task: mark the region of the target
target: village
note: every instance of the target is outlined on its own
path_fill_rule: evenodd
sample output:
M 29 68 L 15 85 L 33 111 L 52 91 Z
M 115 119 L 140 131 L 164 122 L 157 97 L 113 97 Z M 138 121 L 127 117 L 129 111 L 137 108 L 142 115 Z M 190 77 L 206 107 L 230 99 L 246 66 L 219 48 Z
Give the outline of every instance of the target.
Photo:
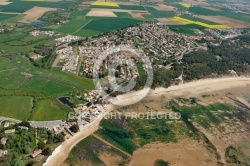
M 217 7 L 231 10 L 237 13 L 242 13 L 249 14 L 250 12 L 250 5 L 246 3 L 243 3 L 243 4 L 239 2 L 235 1 L 234 3 L 220 4 L 219 3 L 214 5 L 217 6 Z
M 90 39 L 86 39 L 82 44 L 78 46 L 79 55 L 74 55 L 72 46 L 67 46 L 61 49 L 56 52 L 59 57 L 61 62 L 65 62 L 62 68 L 63 71 L 67 71 L 78 75 L 84 77 L 92 78 L 93 74 L 93 67 L 96 60 L 101 54 L 111 48 L 118 47 L 126 47 L 137 48 L 143 50 L 145 54 L 149 57 L 151 62 L 157 67 L 168 66 L 167 62 L 169 58 L 172 58 L 181 60 L 183 54 L 190 52 L 196 49 L 206 49 L 206 45 L 199 45 L 194 41 L 203 39 L 214 40 L 213 36 L 201 33 L 203 35 L 192 35 L 178 34 L 172 31 L 167 27 L 157 22 L 151 22 L 149 23 L 143 23 L 137 26 L 125 28 L 125 29 L 115 31 L 99 37 Z M 114 58 L 105 59 L 103 64 L 103 68 L 99 74 L 104 76 L 110 64 L 127 59 L 127 57 L 131 57 L 131 53 L 120 52 L 110 57 Z M 129 78 L 135 78 L 139 75 L 138 72 L 139 71 L 127 69 L 124 66 L 119 69 L 120 77 L 123 78 L 127 77 L 125 73 L 128 73 Z M 66 40 L 67 37 L 62 38 L 56 39 L 57 42 L 62 43 L 66 41 L 74 41 L 78 39 L 71 37 Z M 146 70 L 146 66 L 143 66 L 143 69 Z M 140 64 L 142 62 L 136 62 Z

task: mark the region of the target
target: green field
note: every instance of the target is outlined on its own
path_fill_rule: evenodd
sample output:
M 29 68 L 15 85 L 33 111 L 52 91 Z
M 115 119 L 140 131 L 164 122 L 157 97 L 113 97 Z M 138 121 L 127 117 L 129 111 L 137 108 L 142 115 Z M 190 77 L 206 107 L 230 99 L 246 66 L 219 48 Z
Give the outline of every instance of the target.
M 145 11 L 146 10 L 143 6 L 137 5 L 119 5 L 121 9 L 132 10 L 138 10 Z
M 170 6 L 172 6 L 178 9 L 178 10 L 185 11 L 189 8 L 187 8 L 185 7 L 180 4 L 173 4 Z
M 137 24 L 141 22 L 142 21 L 134 19 L 126 18 L 108 18 L 104 19 L 101 19 L 93 20 L 82 29 L 86 29 L 91 30 L 102 32 L 108 32 L 116 29 L 123 28 L 128 26 Z
M 204 27 L 196 24 L 189 24 L 185 25 L 168 25 L 169 28 L 173 31 L 177 33 L 191 34 L 195 34 L 193 30 L 194 29 L 204 29 Z
M 61 27 L 61 25 L 48 25 L 50 26 L 45 26 L 40 29 L 42 30 L 55 30 Z
M 155 17 L 151 14 L 142 14 L 142 16 L 146 19 L 153 19 Z
M 17 16 L 17 14 L 0 14 L 0 21 L 8 20 L 9 19 Z
M 173 17 L 174 16 L 174 12 L 164 11 L 160 11 L 152 7 L 145 7 L 147 11 L 151 13 L 155 18 L 164 18 Z
M 58 8 L 65 9 L 72 5 L 75 2 L 65 1 L 54 2 L 42 1 L 27 1 L 15 0 L 11 0 L 12 3 L 8 4 L 9 5 L 4 5 L 0 6 L 0 11 L 3 12 L 9 12 L 22 13 L 36 6 L 43 7 Z
M 13 70 L 9 70 L 1 71 L 0 74 L 0 87 L 8 89 L 18 89 L 28 78 L 24 75 L 23 75 L 18 71 L 14 69 Z
M 82 29 L 77 32 L 73 34 L 75 35 L 85 37 L 89 37 L 98 35 L 102 33 L 102 32 L 92 30 L 86 29 Z
M 73 33 L 80 29 L 91 20 L 85 18 L 85 16 L 89 11 L 89 9 L 84 9 L 86 10 L 80 11 L 72 12 L 69 17 L 69 22 L 63 25 L 57 29 L 57 31 L 68 34 L 71 33 Z
M 0 71 L 4 70 L 11 69 L 11 64 L 9 59 L 4 57 L 0 57 Z
M 19 31 L 15 31 L 15 32 L 4 34 L 0 34 L 0 42 L 2 43 L 11 41 L 16 40 L 22 39 L 24 37 L 28 35 L 27 33 Z
M 52 101 L 49 99 L 45 100 L 40 100 L 36 101 L 34 110 L 32 110 L 32 114 L 30 119 L 36 121 L 42 121 L 46 120 L 48 121 L 53 120 L 57 120 L 66 119 L 67 117 L 68 112 L 67 112 L 63 110 L 57 105 Z
M 115 18 L 106 17 L 102 17 L 86 16 L 86 15 L 90 10 L 90 8 L 88 8 L 81 11 L 73 12 L 72 12 L 69 17 L 69 22 L 63 25 L 56 29 L 56 31 L 61 32 L 67 34 L 71 34 L 80 36 L 84 37 L 88 37 L 98 35 L 102 33 L 111 31 L 117 29 L 137 24 L 137 23 L 141 22 L 141 20 L 133 19 L 131 15 L 129 13 L 125 12 L 113 12 L 118 16 Z M 43 27 L 46 28 L 50 28 L 48 27 Z
M 212 15 L 217 15 L 219 12 L 208 9 L 201 7 L 198 6 L 194 7 L 190 7 L 189 10 L 190 12 L 201 15 L 209 15 L 214 16 Z
M 26 89 L 39 91 L 45 95 L 46 96 L 55 96 L 62 95 L 70 91 L 74 90 L 74 88 L 60 83 L 44 79 L 45 78 L 40 78 L 34 77 L 36 78 L 31 78 L 22 88 L 22 89 Z
M 212 10 L 197 6 L 195 7 L 191 7 L 190 6 L 189 11 L 199 15 L 217 16 L 222 16 L 238 20 L 245 22 L 246 22 L 250 23 L 249 15 L 240 13 L 236 13 L 230 10 L 224 9 L 226 10 L 216 11 Z
M 88 19 L 84 19 L 84 15 L 82 19 L 77 19 L 73 20 L 66 24 L 58 28 L 57 31 L 67 34 L 74 33 L 81 29 L 81 28 L 89 22 L 92 21 Z
M 18 119 L 22 120 L 26 120 L 30 117 L 32 109 L 33 104 L 32 100 L 34 99 L 32 97 L 24 96 L 1 96 L 0 99 L 0 112 L 1 116 L 3 116 Z
M 120 18 L 132 18 L 132 17 L 129 13 L 125 12 L 114 12 L 115 15 Z
M 116 29 L 123 28 L 140 23 L 142 21 L 138 20 L 129 18 L 101 18 L 92 20 L 86 25 L 81 29 L 75 33 L 74 34 L 74 35 L 78 35 L 84 37 L 88 37 L 93 36 L 107 32 L 111 31 Z

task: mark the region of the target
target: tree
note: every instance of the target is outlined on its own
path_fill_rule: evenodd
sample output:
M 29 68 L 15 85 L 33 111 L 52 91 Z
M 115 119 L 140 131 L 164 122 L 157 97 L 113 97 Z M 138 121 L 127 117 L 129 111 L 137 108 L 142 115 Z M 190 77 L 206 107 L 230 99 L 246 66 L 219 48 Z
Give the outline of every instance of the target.
M 169 162 L 162 160 L 157 160 L 154 162 L 154 166 L 169 166 Z
M 39 149 L 44 149 L 46 145 L 43 141 L 39 141 L 37 145 Z
M 65 136 L 64 133 L 61 133 L 54 136 L 54 141 L 55 143 L 59 142 L 63 142 L 65 140 L 64 137 Z
M 75 124 L 73 125 L 69 128 L 71 132 L 74 132 L 75 133 L 79 131 L 79 127 L 78 124 Z
M 23 121 L 18 125 L 23 126 L 30 128 L 31 127 L 29 122 L 25 121 Z
M 45 148 L 42 152 L 42 155 L 44 155 L 48 156 L 52 154 L 52 151 L 50 147 Z

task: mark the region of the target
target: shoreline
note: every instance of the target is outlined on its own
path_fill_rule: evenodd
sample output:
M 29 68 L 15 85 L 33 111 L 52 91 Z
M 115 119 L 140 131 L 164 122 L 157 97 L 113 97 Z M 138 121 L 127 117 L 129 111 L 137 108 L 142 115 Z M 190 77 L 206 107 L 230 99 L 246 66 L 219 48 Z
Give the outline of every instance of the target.
M 174 98 L 174 97 L 190 95 L 195 95 L 205 93 L 209 93 L 229 89 L 247 86 L 250 85 L 250 77 L 223 77 L 221 78 L 214 78 L 198 80 L 186 83 L 179 85 L 174 85 L 167 88 L 158 88 L 151 90 L 147 95 L 147 97 L 152 96 L 164 95 L 168 95 Z M 64 142 L 58 147 L 56 148 L 43 165 L 46 166 L 61 165 L 67 158 L 71 150 L 75 145 L 88 136 L 94 133 L 98 128 L 100 122 L 102 118 L 96 118 L 92 123 L 87 126 L 84 126 L 84 129 L 69 139 Z M 140 91 L 136 91 L 121 95 L 117 96 L 117 100 L 115 104 L 121 103 L 123 105 L 129 103 L 137 98 L 142 95 L 145 95 L 146 91 L 142 90 Z M 108 113 L 116 108 L 114 105 L 104 105 L 107 109 L 107 111 L 101 115 L 104 116 Z

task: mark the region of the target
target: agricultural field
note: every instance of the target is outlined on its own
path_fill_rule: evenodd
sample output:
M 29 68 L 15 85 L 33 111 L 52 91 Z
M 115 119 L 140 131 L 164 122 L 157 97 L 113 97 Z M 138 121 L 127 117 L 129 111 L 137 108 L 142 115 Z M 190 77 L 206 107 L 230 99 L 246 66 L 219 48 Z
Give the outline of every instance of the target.
M 145 6 L 135 5 L 120 5 L 121 10 L 122 9 L 129 10 L 141 11 L 145 11 L 147 10 L 143 7 Z
M 155 19 L 156 18 L 170 18 L 174 16 L 175 15 L 174 12 L 168 11 L 161 11 L 156 9 L 152 7 L 145 7 L 147 11 L 153 15 Z
M 187 10 L 193 13 L 198 15 L 211 16 L 222 16 L 233 19 L 241 21 L 248 23 L 250 23 L 249 15 L 246 14 L 236 13 L 229 10 L 221 10 L 217 11 L 211 10 L 210 9 L 198 6 L 194 7 L 191 7 Z
M 132 18 L 132 17 L 129 13 L 125 12 L 114 12 L 115 15 L 119 18 Z
M 103 19 L 93 20 L 83 28 L 85 29 L 92 30 L 102 32 L 108 32 L 114 29 L 116 29 L 125 27 L 129 25 L 134 25 L 140 22 L 142 22 L 141 21 L 133 19 L 127 18 L 117 18 L 119 19 L 113 18 L 105 18 L 107 19 Z
M 97 1 L 95 2 L 94 2 L 90 5 L 95 6 L 100 6 L 113 7 L 119 7 L 119 5 L 117 3 L 113 2 L 105 2 Z
M 21 87 L 24 82 L 28 80 L 29 76 L 27 76 L 23 73 L 21 73 L 17 70 L 13 69 L 15 70 L 11 69 L 13 70 L 7 70 L 0 72 L 0 77 L 1 81 L 0 83 L 0 87 L 7 89 L 17 89 Z
M 88 19 L 82 19 L 84 20 L 77 18 L 79 19 L 75 19 L 66 24 L 62 26 L 57 29 L 55 29 L 59 32 L 67 34 L 72 34 L 76 33 L 80 30 L 88 23 L 92 20 Z
M 68 8 L 69 5 L 75 1 L 69 3 L 69 1 L 61 1 L 55 2 L 49 1 L 29 1 L 15 0 L 11 0 L 9 1 L 13 3 L 11 3 L 7 5 L 0 6 L 0 11 L 3 12 L 10 12 L 19 13 L 23 13 L 31 9 L 36 6 L 41 7 L 58 8 L 64 9 Z
M 221 25 L 218 23 L 214 22 L 204 19 L 203 19 L 196 17 L 185 16 L 181 16 L 181 18 L 187 19 L 195 22 L 200 22 L 211 25 Z
M 217 29 L 223 29 L 230 28 L 229 26 L 223 25 L 213 25 L 201 22 L 202 21 L 195 21 L 188 19 L 180 17 L 179 17 L 176 16 L 171 19 L 174 21 L 179 22 L 183 24 L 196 24 L 202 26 L 206 28 Z
M 33 105 L 33 97 L 25 96 L 0 96 L 0 103 L 1 107 L 0 112 L 0 116 L 3 116 L 17 119 L 22 120 L 28 120 L 31 114 Z M 12 103 L 14 102 L 15 104 Z
M 0 57 L 0 71 L 2 71 L 6 70 L 11 69 L 11 64 L 9 59 L 4 57 Z
M 0 21 L 4 21 L 17 16 L 17 14 L 0 14 Z
M 49 99 L 44 99 L 46 100 L 37 100 L 35 103 L 34 110 L 33 108 L 32 113 L 30 119 L 30 120 L 35 121 L 42 121 L 46 120 L 48 121 L 57 120 L 66 119 L 68 112 L 64 110 L 61 109 L 56 103 Z
M 192 6 L 190 4 L 184 3 L 180 3 L 180 5 L 186 8 L 190 8 Z
M 42 93 L 46 96 L 53 97 L 57 96 L 62 95 L 70 91 L 73 91 L 74 89 L 75 88 L 59 83 L 61 82 L 57 82 L 50 80 L 46 80 L 48 79 L 33 77 L 35 78 L 32 78 L 28 81 L 26 82 L 24 86 L 22 86 L 22 89 L 27 89 L 36 91 L 40 91 Z
M 112 18 L 98 17 L 92 18 L 94 17 L 88 17 L 82 21 L 81 22 L 78 20 L 74 20 L 67 24 L 57 29 L 57 31 L 59 31 L 65 33 L 69 33 L 69 32 L 75 35 L 86 37 L 93 36 L 107 32 L 117 29 L 126 27 L 130 25 L 134 25 L 141 22 L 140 20 L 133 19 L 127 14 L 119 14 L 120 18 Z
M 90 10 L 88 9 L 84 9 L 86 10 L 72 12 L 69 16 L 69 22 L 60 27 L 56 29 L 59 33 L 60 32 L 68 34 L 73 33 L 82 28 L 85 24 L 89 22 L 91 20 L 85 19 L 86 15 Z
M 69 22 L 56 29 L 56 31 L 67 34 L 71 34 L 86 37 L 97 35 L 106 32 L 136 24 L 140 22 L 144 19 L 146 20 L 149 18 L 145 18 L 142 16 L 142 20 L 133 18 L 129 11 L 117 9 L 104 9 L 98 8 L 100 9 L 85 9 L 81 11 L 71 13 L 69 17 Z

